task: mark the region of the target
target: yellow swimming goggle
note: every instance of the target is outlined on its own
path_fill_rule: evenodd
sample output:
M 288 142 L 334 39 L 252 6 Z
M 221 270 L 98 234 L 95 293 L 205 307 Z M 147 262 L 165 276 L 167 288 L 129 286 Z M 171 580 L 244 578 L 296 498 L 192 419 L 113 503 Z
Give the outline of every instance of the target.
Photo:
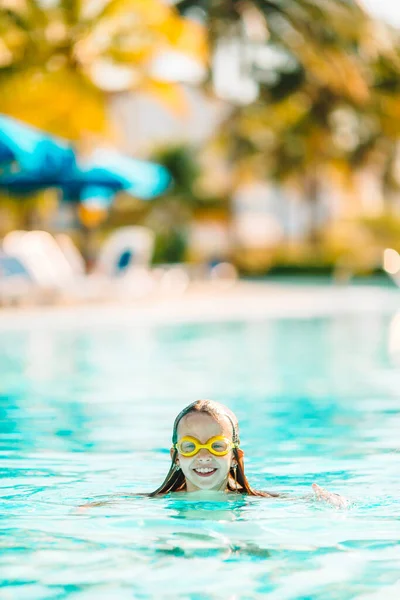
M 232 449 L 238 447 L 235 443 L 223 436 L 215 436 L 211 438 L 204 444 L 203 444 L 196 438 L 189 436 L 185 436 L 175 444 L 174 447 L 183 457 L 191 457 L 198 453 L 202 448 L 206 449 L 215 456 L 225 456 Z

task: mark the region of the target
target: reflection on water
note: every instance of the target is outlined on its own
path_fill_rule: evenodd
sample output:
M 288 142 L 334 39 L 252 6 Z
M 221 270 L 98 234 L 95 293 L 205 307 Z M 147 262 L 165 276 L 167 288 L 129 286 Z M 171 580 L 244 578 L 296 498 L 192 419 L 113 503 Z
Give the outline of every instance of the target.
M 393 315 L 377 314 L 329 318 L 153 327 L 78 327 L 67 330 L 9 329 L 1 334 L 0 357 L 0 572 L 5 573 L 2 598 L 34 599 L 57 598 L 247 598 L 354 598 L 397 597 L 400 560 L 399 484 L 400 372 L 393 354 Z M 228 404 L 239 416 L 248 477 L 255 488 L 288 492 L 289 498 L 248 498 L 220 495 L 203 498 L 179 494 L 153 499 L 131 494 L 155 489 L 168 471 L 170 438 L 173 418 L 185 404 L 199 397 L 210 397 Z M 307 498 L 313 480 L 352 499 L 353 508 L 340 512 Z M 75 508 L 88 500 L 106 503 L 81 513 Z
M 174 511 L 173 518 L 182 519 L 190 519 L 194 521 L 204 520 L 207 521 L 232 521 L 237 520 L 240 516 L 239 509 L 243 507 L 248 499 L 240 495 L 232 494 L 228 495 L 224 493 L 213 492 L 207 492 L 202 494 L 190 493 L 192 494 L 180 493 L 175 493 L 167 496 L 168 506 Z

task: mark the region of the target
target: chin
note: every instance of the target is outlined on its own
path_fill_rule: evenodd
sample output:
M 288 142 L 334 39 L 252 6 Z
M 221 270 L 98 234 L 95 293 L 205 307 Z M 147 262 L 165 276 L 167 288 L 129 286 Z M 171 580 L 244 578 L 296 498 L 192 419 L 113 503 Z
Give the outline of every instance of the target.
M 202 481 L 204 480 L 198 481 L 199 480 L 193 481 L 192 479 L 192 482 L 195 486 L 201 490 L 208 490 L 206 491 L 219 490 L 223 484 L 223 480 L 209 481 Z

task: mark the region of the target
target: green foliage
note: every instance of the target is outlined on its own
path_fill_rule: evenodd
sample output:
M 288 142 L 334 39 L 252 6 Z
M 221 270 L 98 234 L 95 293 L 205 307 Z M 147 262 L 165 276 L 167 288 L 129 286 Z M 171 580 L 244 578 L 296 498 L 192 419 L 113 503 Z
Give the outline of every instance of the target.
M 201 172 L 196 154 L 193 148 L 186 146 L 175 146 L 165 148 L 156 153 L 155 160 L 166 167 L 169 171 L 173 179 L 173 188 L 170 193 L 175 197 L 179 197 L 185 200 L 189 204 L 194 205 L 198 203 L 199 199 L 196 193 L 195 188 L 196 182 Z
M 161 233 L 160 232 L 156 234 L 156 239 L 153 260 L 153 264 L 178 263 L 183 262 L 185 258 L 187 243 L 186 238 L 181 229 L 174 229 L 167 232 Z

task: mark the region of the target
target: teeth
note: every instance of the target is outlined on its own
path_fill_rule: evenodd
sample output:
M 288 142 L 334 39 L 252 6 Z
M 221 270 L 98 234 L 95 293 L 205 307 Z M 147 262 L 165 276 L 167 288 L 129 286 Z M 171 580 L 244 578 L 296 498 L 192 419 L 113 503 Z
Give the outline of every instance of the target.
M 201 473 L 207 473 L 211 472 L 215 470 L 214 468 L 196 468 L 195 471 Z

